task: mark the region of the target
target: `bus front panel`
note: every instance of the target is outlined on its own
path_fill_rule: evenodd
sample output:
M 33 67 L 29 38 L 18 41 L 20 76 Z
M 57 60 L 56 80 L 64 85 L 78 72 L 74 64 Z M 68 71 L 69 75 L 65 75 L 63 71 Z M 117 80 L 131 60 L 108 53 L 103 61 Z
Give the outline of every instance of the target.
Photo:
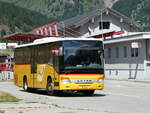
M 59 66 L 59 74 L 60 90 L 90 90 L 103 89 L 104 85 L 104 81 L 103 83 L 104 77 L 103 52 L 103 46 L 101 41 L 76 41 L 72 40 L 74 41 L 64 41 L 62 45 L 63 45 L 63 54 L 64 55 L 60 56 Z

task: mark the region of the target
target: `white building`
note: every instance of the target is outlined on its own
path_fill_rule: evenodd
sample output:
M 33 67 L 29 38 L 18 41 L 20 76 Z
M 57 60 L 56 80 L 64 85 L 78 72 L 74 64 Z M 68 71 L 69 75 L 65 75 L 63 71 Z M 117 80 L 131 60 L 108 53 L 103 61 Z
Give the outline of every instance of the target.
M 114 79 L 130 79 L 145 80 L 149 80 L 150 78 L 150 33 L 149 33 L 143 32 L 145 33 L 130 33 L 129 35 L 117 38 L 107 39 L 104 41 L 105 49 L 105 73 L 107 78 Z
M 82 37 L 90 37 L 92 36 L 97 38 L 101 38 L 103 33 L 103 37 L 107 37 L 108 38 L 109 36 L 113 37 L 119 35 L 119 36 L 126 35 L 134 29 L 137 25 L 136 23 L 127 17 L 114 10 L 109 8 L 104 8 L 106 9 L 97 9 L 93 11 L 83 15 L 79 15 L 70 19 L 60 22 L 64 24 L 64 29 L 63 29 L 65 36 Z

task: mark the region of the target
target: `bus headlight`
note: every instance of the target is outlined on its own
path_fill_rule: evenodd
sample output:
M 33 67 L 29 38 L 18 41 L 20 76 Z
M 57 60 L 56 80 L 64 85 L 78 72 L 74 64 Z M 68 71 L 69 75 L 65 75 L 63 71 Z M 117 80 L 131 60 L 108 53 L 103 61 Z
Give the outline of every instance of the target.
M 65 83 L 71 83 L 70 79 L 68 78 L 61 78 L 62 82 Z
M 100 83 L 104 81 L 104 79 L 97 79 L 97 82 Z

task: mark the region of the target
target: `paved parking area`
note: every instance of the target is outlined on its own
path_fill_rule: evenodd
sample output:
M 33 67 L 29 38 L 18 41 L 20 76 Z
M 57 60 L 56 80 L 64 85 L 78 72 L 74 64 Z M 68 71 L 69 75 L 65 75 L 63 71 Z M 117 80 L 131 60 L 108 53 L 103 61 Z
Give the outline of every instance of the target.
M 6 113 L 19 113 L 20 111 L 24 113 L 55 113 L 149 113 L 150 111 L 149 107 L 150 105 L 150 83 L 144 83 L 134 82 L 122 81 L 106 80 L 105 83 L 105 89 L 102 91 L 96 91 L 94 96 L 88 97 L 79 94 L 65 93 L 60 96 L 49 96 L 47 95 L 45 90 L 41 90 L 33 92 L 26 92 L 22 91 L 22 88 L 19 88 L 14 85 L 13 82 L 0 82 L 0 90 L 11 94 L 21 99 L 23 99 L 21 102 L 17 103 L 0 103 L 0 109 L 6 111 Z

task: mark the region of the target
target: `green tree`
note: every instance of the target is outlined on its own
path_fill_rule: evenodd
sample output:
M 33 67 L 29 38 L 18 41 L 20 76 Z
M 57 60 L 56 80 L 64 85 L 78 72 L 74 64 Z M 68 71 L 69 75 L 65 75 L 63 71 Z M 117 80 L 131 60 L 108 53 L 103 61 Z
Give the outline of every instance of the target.
M 3 28 L 1 31 L 1 36 L 2 38 L 5 34 L 6 36 L 6 32 Z
M 15 23 L 13 22 L 9 24 L 9 29 L 13 34 L 15 31 Z
M 0 32 L 0 41 L 3 42 L 4 40 L 4 35 L 6 35 L 6 32 L 3 28 Z

